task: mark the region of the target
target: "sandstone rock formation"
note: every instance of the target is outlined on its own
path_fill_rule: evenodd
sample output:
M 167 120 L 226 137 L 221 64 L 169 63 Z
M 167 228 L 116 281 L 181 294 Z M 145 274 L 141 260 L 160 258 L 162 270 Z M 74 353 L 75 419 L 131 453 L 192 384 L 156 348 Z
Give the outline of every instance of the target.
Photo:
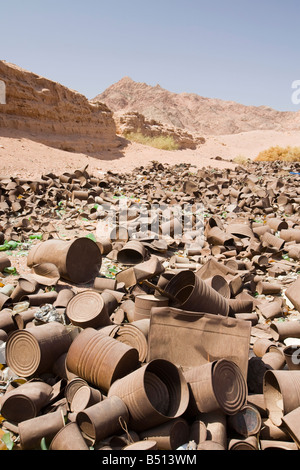
M 114 112 L 122 111 L 124 113 L 134 111 L 144 115 L 146 119 L 158 121 L 166 125 L 184 129 L 189 132 L 204 136 L 234 134 L 256 130 L 262 130 L 291 131 L 300 129 L 300 112 L 281 112 L 265 106 L 247 106 L 234 102 L 202 97 L 192 93 L 184 93 L 176 94 L 164 89 L 158 85 L 150 86 L 145 83 L 134 82 L 130 77 L 126 77 L 105 90 L 91 102 L 99 101 L 104 103 Z
M 196 149 L 198 145 L 205 143 L 205 139 L 202 137 L 194 135 L 182 129 L 171 126 L 164 125 L 154 120 L 148 120 L 141 114 L 137 112 L 130 112 L 126 113 L 118 112 L 114 114 L 114 119 L 116 124 L 117 132 L 118 133 L 126 137 L 132 133 L 140 133 L 146 137 L 172 137 L 174 141 L 178 146 L 178 150 L 189 149 Z
M 0 126 L 2 133 L 6 131 L 16 131 L 21 136 L 25 136 L 49 146 L 69 151 L 90 154 L 95 154 L 101 151 L 117 147 L 121 144 L 116 134 L 115 124 L 111 112 L 106 105 L 100 102 L 92 103 L 81 94 L 62 85 L 22 69 L 5 61 L 0 61 L 0 80 L 6 84 L 6 104 L 0 104 Z

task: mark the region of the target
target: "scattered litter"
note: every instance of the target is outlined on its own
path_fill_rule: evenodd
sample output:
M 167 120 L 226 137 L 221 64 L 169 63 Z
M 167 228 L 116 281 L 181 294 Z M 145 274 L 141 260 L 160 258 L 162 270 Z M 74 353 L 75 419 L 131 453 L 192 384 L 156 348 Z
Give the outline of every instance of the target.
M 299 411 L 300 383 L 300 189 L 295 183 L 300 172 L 298 163 L 256 163 L 221 171 L 210 167 L 192 171 L 189 164 L 173 165 L 152 162 L 127 174 L 110 171 L 90 174 L 87 166 L 62 175 L 44 174 L 33 182 L 11 177 L 0 177 L 1 200 L 0 257 L 1 284 L 0 289 L 0 450 L 166 450 L 170 451 L 300 449 Z M 26 268 L 23 273 L 17 261 L 26 257 Z

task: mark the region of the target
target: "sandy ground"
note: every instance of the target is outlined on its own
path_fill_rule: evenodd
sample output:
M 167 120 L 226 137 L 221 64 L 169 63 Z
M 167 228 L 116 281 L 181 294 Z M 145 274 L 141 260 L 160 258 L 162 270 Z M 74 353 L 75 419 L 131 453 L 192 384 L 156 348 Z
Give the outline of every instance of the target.
M 1 176 L 21 176 L 27 178 L 37 178 L 46 173 L 52 172 L 56 174 L 61 174 L 65 172 L 71 172 L 88 164 L 90 173 L 96 174 L 110 170 L 123 172 L 130 171 L 139 166 L 146 165 L 153 160 L 171 164 L 189 163 L 199 168 L 210 166 L 214 168 L 234 168 L 236 164 L 230 161 L 240 156 L 247 159 L 254 159 L 259 152 L 273 146 L 300 146 L 300 132 L 254 131 L 235 135 L 217 136 L 206 137 L 206 143 L 196 150 L 164 151 L 139 144 L 131 143 L 122 149 L 107 151 L 96 157 L 67 152 L 46 146 L 38 142 L 25 138 L 20 138 L 16 135 L 2 137 L 0 129 L 0 150 Z M 221 160 L 215 158 L 221 156 Z

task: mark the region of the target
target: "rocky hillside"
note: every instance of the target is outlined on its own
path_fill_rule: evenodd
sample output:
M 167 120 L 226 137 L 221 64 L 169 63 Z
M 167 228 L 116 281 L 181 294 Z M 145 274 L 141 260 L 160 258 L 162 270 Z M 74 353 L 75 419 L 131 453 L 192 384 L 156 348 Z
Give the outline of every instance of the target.
M 4 61 L 0 61 L 0 80 L 6 84 L 6 104 L 0 104 L 0 129 L 2 133 L 14 131 L 21 136 L 25 136 L 49 146 L 69 151 L 90 154 L 118 147 L 119 141 L 116 135 L 115 123 L 112 117 L 112 113 L 106 105 L 100 102 L 92 103 L 84 96 L 57 83 L 20 68 Z
M 146 84 L 135 82 L 130 77 L 125 77 L 90 101 L 95 103 L 99 101 L 106 104 L 113 112 L 137 112 L 143 115 L 147 120 L 154 120 L 166 125 L 184 129 L 189 132 L 204 136 L 234 134 L 256 130 L 293 131 L 300 130 L 300 112 L 281 112 L 265 106 L 247 106 L 234 102 L 202 97 L 196 94 L 182 93 L 178 94 L 167 91 L 158 85 L 153 87 Z
M 141 134 L 145 137 L 153 138 L 160 137 L 171 137 L 179 150 L 190 149 L 195 149 L 200 145 L 205 143 L 205 139 L 203 137 L 192 134 L 182 129 L 162 124 L 154 120 L 148 120 L 142 115 L 136 112 L 129 112 L 125 113 L 119 112 L 114 112 L 114 118 L 118 134 L 130 139 L 130 135 L 137 133 Z

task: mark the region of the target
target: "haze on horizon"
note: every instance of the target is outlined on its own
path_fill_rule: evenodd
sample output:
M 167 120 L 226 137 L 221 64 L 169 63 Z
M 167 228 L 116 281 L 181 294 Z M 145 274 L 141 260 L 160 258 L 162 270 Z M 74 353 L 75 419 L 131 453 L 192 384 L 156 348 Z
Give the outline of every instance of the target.
M 300 105 L 292 102 L 292 82 L 300 80 L 299 39 L 299 24 L 300 4 L 299 0 L 226 0 L 153 0 L 149 2 L 134 0 L 123 1 L 85 0 L 50 0 L 15 0 L 1 5 L 1 31 L 2 59 L 73 89 L 91 99 L 124 77 L 153 86 L 158 84 L 163 88 L 175 93 L 194 93 L 204 97 L 233 101 L 246 105 L 267 106 L 282 111 L 300 111 Z

